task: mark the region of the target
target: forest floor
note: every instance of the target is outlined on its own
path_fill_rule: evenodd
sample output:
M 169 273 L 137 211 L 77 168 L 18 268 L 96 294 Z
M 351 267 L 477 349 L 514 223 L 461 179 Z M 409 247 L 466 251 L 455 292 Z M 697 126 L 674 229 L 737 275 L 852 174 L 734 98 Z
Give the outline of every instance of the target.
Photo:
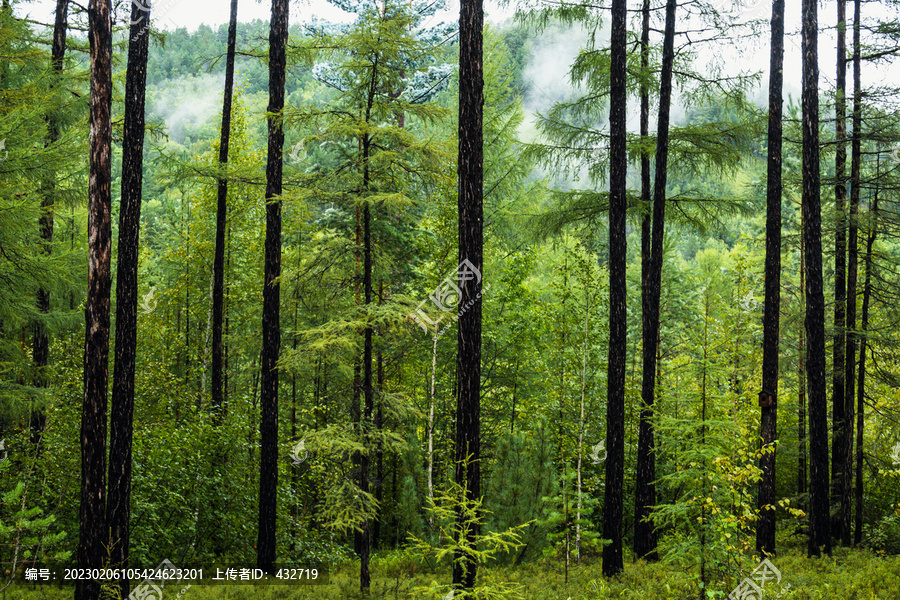
M 556 562 L 540 561 L 513 568 L 484 568 L 479 571 L 479 583 L 504 583 L 518 586 L 519 594 L 503 597 L 527 600 L 597 600 L 614 599 L 647 600 L 696 600 L 701 598 L 697 574 L 677 565 L 635 563 L 626 565 L 624 573 L 617 579 L 603 579 L 599 558 L 570 566 L 567 584 L 563 565 Z M 831 558 L 809 560 L 800 546 L 785 550 L 773 560 L 782 576 L 779 583 L 769 583 L 763 596 L 738 595 L 739 600 L 900 600 L 900 556 L 883 557 L 866 550 L 836 548 Z M 182 594 L 166 592 L 161 600 L 313 600 L 345 600 L 361 598 L 358 591 L 358 562 L 347 562 L 333 569 L 328 584 L 307 586 L 193 586 Z M 445 568 L 435 572 L 421 569 L 413 556 L 396 552 L 373 559 L 370 600 L 440 600 L 447 592 L 449 573 Z M 72 597 L 72 588 L 40 587 L 33 589 L 11 586 L 0 595 L 0 600 L 64 600 Z M 731 591 L 725 583 L 711 583 L 706 599 L 724 599 Z

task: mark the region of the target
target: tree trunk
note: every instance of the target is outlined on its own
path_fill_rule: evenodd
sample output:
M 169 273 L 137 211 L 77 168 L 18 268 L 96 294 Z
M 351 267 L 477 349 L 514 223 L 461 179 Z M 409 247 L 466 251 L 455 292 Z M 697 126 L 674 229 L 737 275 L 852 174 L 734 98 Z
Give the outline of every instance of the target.
M 856 479 L 855 494 L 856 508 L 854 538 L 854 544 L 860 544 L 862 539 L 864 491 L 863 472 L 863 457 L 864 409 L 866 366 L 867 334 L 871 291 L 872 254 L 877 232 L 878 204 L 878 187 L 876 187 L 874 200 L 869 217 L 869 228 L 865 261 L 865 276 L 860 331 L 860 339 L 858 377 L 858 383 L 856 391 L 857 406 L 856 411 Z
M 470 273 L 460 277 L 459 286 L 461 291 L 459 303 L 457 376 L 458 380 L 455 446 L 455 482 L 465 490 L 466 502 L 473 502 L 481 497 L 480 482 L 480 418 L 481 362 L 483 247 L 483 107 L 484 103 L 483 52 L 483 0 L 461 0 L 459 36 L 460 41 L 458 151 L 458 240 L 460 271 L 465 260 L 470 268 L 478 271 L 477 279 Z M 457 553 L 453 568 L 453 586 L 470 590 L 475 585 L 477 565 L 474 555 Z M 475 523 L 468 523 L 466 545 L 473 545 L 479 531 Z M 455 517 L 460 524 L 467 519 L 460 509 Z
M 808 490 L 807 484 L 808 462 L 807 443 L 806 436 L 807 432 L 806 381 L 806 371 L 805 360 L 806 356 L 804 327 L 800 326 L 798 333 L 798 494 L 806 494 Z M 800 239 L 800 287 L 801 293 L 800 302 L 805 305 L 805 255 L 803 238 L 801 233 Z M 801 232 L 805 229 L 805 207 L 801 205 Z M 803 504 L 801 508 L 808 511 L 808 504 Z
M 78 550 L 78 567 L 83 569 L 102 568 L 105 555 L 105 516 L 106 428 L 111 280 L 111 128 L 112 71 L 111 6 L 110 0 L 94 0 L 89 4 L 90 78 L 90 140 L 88 216 L 89 250 L 89 273 L 85 315 L 84 390 L 81 426 L 81 461 L 80 536 Z M 99 585 L 92 580 L 81 579 L 76 583 L 75 600 L 93 600 L 99 597 Z
M 823 289 L 820 188 L 818 70 L 818 37 L 817 0 L 803 0 L 802 46 L 803 68 L 802 106 L 803 110 L 803 158 L 802 163 L 803 201 L 806 206 L 806 225 L 803 232 L 806 248 L 806 311 L 805 324 L 808 344 L 807 381 L 809 397 L 810 495 L 810 518 L 808 555 L 819 556 L 822 551 L 831 555 L 831 541 L 829 511 L 828 431 L 825 380 L 824 294 Z
M 858 260 L 858 210 L 860 201 L 861 181 L 862 94 L 861 85 L 861 44 L 860 35 L 861 1 L 855 0 L 854 35 L 853 61 L 854 65 L 854 85 L 853 132 L 851 156 L 851 197 L 849 211 L 848 270 L 847 284 L 846 339 L 845 409 L 844 444 L 841 486 L 841 538 L 843 546 L 848 547 L 852 544 L 852 498 L 853 430 L 856 345 L 856 323 Z
M 212 311 L 213 316 L 212 331 L 212 377 L 211 402 L 217 423 L 221 421 L 224 403 L 223 392 L 223 341 L 225 240 L 227 216 L 227 199 L 228 185 L 227 170 L 231 125 L 236 44 L 237 9 L 238 5 L 237 0 L 231 0 L 227 48 L 223 107 L 219 155 L 219 160 L 221 172 L 218 183 L 216 225 L 213 276 Z
M 280 348 L 280 284 L 278 280 L 281 272 L 281 205 L 284 133 L 280 112 L 284 109 L 287 38 L 288 34 L 289 0 L 272 0 L 269 47 L 269 70 L 268 143 L 266 199 L 265 280 L 263 298 L 261 377 L 261 415 L 260 430 L 261 442 L 259 512 L 257 552 L 257 566 L 268 573 L 272 572 L 275 560 L 276 538 L 276 513 L 278 466 L 278 378 L 277 364 Z
M 832 389 L 832 454 L 831 505 L 836 506 L 841 503 L 842 473 L 846 461 L 845 452 L 845 440 L 847 436 L 846 407 L 845 397 L 846 301 L 847 294 L 846 275 L 847 224 L 845 204 L 846 194 L 846 20 L 846 0 L 837 0 L 837 70 L 835 100 L 836 115 L 835 224 L 835 260 L 834 313 Z
M 610 129 L 609 273 L 609 338 L 607 388 L 607 451 L 604 507 L 603 538 L 611 541 L 603 549 L 602 571 L 605 576 L 614 576 L 623 570 L 622 536 L 624 461 L 624 399 L 627 344 L 626 303 L 626 213 L 627 205 L 626 184 L 627 174 L 626 119 L 627 96 L 626 33 L 627 4 L 625 0 L 613 0 L 611 16 Z
M 129 563 L 133 419 L 137 339 L 138 271 L 143 170 L 143 152 L 145 128 L 145 100 L 149 37 L 144 31 L 146 25 L 139 18 L 150 18 L 149 12 L 140 10 L 138 3 L 133 3 L 125 91 L 125 102 L 121 197 L 117 264 L 116 295 L 115 357 L 111 408 L 109 474 L 107 504 L 107 520 L 111 564 L 117 567 L 127 567 Z M 123 599 L 130 594 L 130 582 L 123 578 L 120 588 Z
M 428 454 L 427 491 L 429 500 L 433 503 L 434 497 L 434 433 L 435 399 L 436 366 L 437 354 L 437 347 L 439 336 L 439 324 L 436 322 L 433 340 L 431 381 L 430 379 L 429 407 L 428 428 L 427 436 L 428 440 Z M 432 512 L 429 512 L 429 527 L 434 528 L 434 517 Z
M 649 517 L 652 507 L 656 504 L 655 483 L 655 439 L 652 419 L 653 413 L 652 404 L 643 403 L 640 415 L 638 450 L 636 477 L 634 548 L 635 555 L 650 561 L 658 560 L 656 531 Z M 650 154 L 644 153 L 641 158 L 641 194 L 643 215 L 641 227 L 642 283 L 642 307 L 650 301 L 649 290 L 652 284 L 650 263 L 651 219 L 651 173 Z M 649 67 L 650 0 L 644 0 L 642 10 L 641 71 L 647 75 Z M 649 136 L 649 85 L 642 78 L 640 117 L 641 136 L 646 140 Z M 645 342 L 651 332 L 646 311 L 642 317 L 642 328 Z
M 585 424 L 585 404 L 587 373 L 587 364 L 589 337 L 589 327 L 590 303 L 589 288 L 586 281 L 585 286 L 585 302 L 584 335 L 581 381 L 581 389 L 578 445 L 576 478 L 577 476 L 577 503 L 576 536 L 575 544 L 576 562 L 580 562 L 581 523 L 583 512 L 582 483 L 582 460 Z
M 51 67 L 58 82 L 62 73 L 66 46 L 68 6 L 68 0 L 57 0 L 51 58 Z M 34 328 L 32 343 L 32 357 L 36 373 L 36 386 L 47 387 L 48 383 L 46 369 L 49 359 L 49 339 L 46 322 L 38 319 Z M 49 177 L 42 195 L 41 214 L 39 221 L 40 235 L 44 245 L 44 251 L 49 256 L 52 252 L 54 225 L 53 205 L 55 200 L 56 176 L 54 171 Z M 38 407 L 32 410 L 31 423 L 32 443 L 39 445 L 44 431 L 45 417 L 42 407 Z M 47 116 L 48 126 L 47 146 L 53 145 L 59 138 L 59 128 L 57 115 L 51 114 Z M 50 295 L 48 290 L 39 287 L 35 306 L 42 315 L 48 314 L 50 309 Z
M 763 364 L 762 390 L 776 401 L 770 406 L 761 408 L 761 434 L 763 447 L 768 450 L 760 459 L 762 474 L 759 486 L 758 502 L 760 513 L 757 525 L 756 548 L 761 554 L 768 555 L 775 553 L 776 512 L 775 507 L 775 480 L 777 424 L 777 405 L 779 361 L 781 252 L 782 149 L 784 24 L 785 0 L 775 0 L 772 7 L 768 139 L 767 199 L 765 278 L 765 301 L 763 325 Z

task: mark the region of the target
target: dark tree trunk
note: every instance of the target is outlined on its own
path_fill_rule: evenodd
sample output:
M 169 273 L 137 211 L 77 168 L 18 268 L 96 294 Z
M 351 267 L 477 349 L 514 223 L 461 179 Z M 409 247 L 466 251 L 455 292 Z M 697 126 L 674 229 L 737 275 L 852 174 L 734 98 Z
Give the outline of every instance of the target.
M 218 184 L 215 243 L 213 273 L 212 316 L 212 354 L 211 399 L 212 407 L 219 423 L 224 411 L 223 378 L 223 336 L 224 302 L 225 239 L 227 216 L 227 198 L 228 186 L 227 169 L 231 126 L 236 43 L 237 10 L 238 4 L 237 0 L 231 0 L 227 48 L 223 109 L 219 153 L 219 161 L 222 172 Z
M 652 508 L 656 503 L 655 476 L 655 439 L 652 419 L 653 415 L 653 397 L 650 403 L 643 402 L 640 418 L 638 450 L 636 474 L 634 549 L 635 555 L 650 561 L 658 560 L 656 530 L 649 518 Z M 643 215 L 641 227 L 642 279 L 642 305 L 649 301 L 649 290 L 651 286 L 650 253 L 651 221 L 651 173 L 650 154 L 644 153 L 641 158 L 641 195 Z M 645 77 L 649 72 L 650 0 L 643 0 L 642 12 L 641 67 Z M 640 118 L 641 136 L 646 140 L 649 136 L 649 103 L 650 91 L 646 81 L 642 80 L 640 96 Z M 645 313 L 641 322 L 644 339 L 650 334 L 650 324 Z
M 107 522 L 111 564 L 121 567 L 128 567 L 130 543 L 130 513 L 133 419 L 137 333 L 138 285 L 138 267 L 142 189 L 143 150 L 145 129 L 145 98 L 149 37 L 144 31 L 145 25 L 139 17 L 151 18 L 149 12 L 140 10 L 137 3 L 133 3 L 125 91 L 125 102 L 121 198 L 117 265 L 115 357 L 111 409 L 109 474 L 107 504 Z M 123 578 L 120 589 L 124 599 L 129 595 L 130 582 Z
M 800 326 L 798 334 L 798 494 L 802 495 L 808 492 L 807 482 L 808 466 L 807 436 L 806 373 L 805 361 L 806 357 L 804 326 Z M 801 303 L 805 305 L 805 251 L 802 233 L 800 239 L 800 277 Z M 805 208 L 801 202 L 801 233 L 805 229 Z M 802 504 L 801 508 L 808 510 L 808 504 Z
M 262 329 L 260 442 L 261 446 L 257 567 L 271 574 L 275 563 L 277 482 L 278 476 L 278 377 L 277 365 L 280 349 L 280 292 L 281 256 L 281 231 L 282 221 L 281 208 L 284 132 L 280 113 L 284 109 L 289 6 L 288 0 L 272 0 L 269 47 L 269 61 L 268 150 L 266 176 L 266 226 Z
M 860 544 L 862 539 L 864 491 L 863 472 L 863 457 L 864 409 L 866 369 L 867 335 L 871 290 L 872 253 L 877 231 L 878 203 L 878 188 L 876 187 L 874 200 L 869 217 L 869 228 L 865 261 L 865 276 L 860 331 L 860 339 L 858 377 L 858 383 L 856 391 L 856 473 L 855 497 L 856 507 L 854 537 L 854 544 Z
M 775 482 L 777 423 L 777 406 L 779 363 L 781 248 L 783 74 L 785 0 L 775 0 L 772 7 L 768 139 L 767 199 L 765 278 L 765 302 L 763 324 L 763 351 L 762 390 L 776 399 L 772 406 L 761 407 L 761 434 L 763 447 L 768 450 L 760 459 L 762 474 L 759 486 L 758 502 L 760 511 L 756 543 L 757 551 L 767 555 L 775 554 L 776 511 Z
M 803 202 L 806 206 L 806 225 L 803 233 L 806 249 L 806 311 L 805 324 L 808 344 L 807 379 L 809 398 L 810 495 L 810 520 L 808 552 L 810 556 L 819 556 L 822 551 L 831 555 L 831 540 L 829 510 L 828 428 L 827 417 L 824 320 L 824 305 L 821 226 L 818 85 L 819 81 L 817 0 L 802 0 L 802 41 L 803 73 L 802 103 L 803 113 L 803 157 L 802 162 Z
M 609 271 L 609 338 L 607 388 L 607 450 L 603 527 L 603 538 L 611 541 L 603 549 L 602 571 L 605 576 L 614 576 L 623 570 L 622 538 L 624 461 L 624 400 L 627 342 L 626 317 L 626 214 L 627 204 L 626 189 L 627 167 L 626 132 L 626 109 L 627 103 L 626 32 L 627 4 L 625 0 L 613 0 L 611 16 L 610 139 Z
M 57 0 L 51 56 L 51 67 L 58 81 L 63 69 L 63 62 L 66 48 L 68 0 Z M 47 387 L 48 381 L 45 371 L 49 360 L 49 339 L 46 322 L 38 319 L 34 329 L 32 343 L 32 357 L 36 373 L 36 386 Z M 52 173 L 42 194 L 41 215 L 39 221 L 40 234 L 46 255 L 51 255 L 54 229 L 54 219 L 53 208 L 56 185 L 56 174 Z M 37 446 L 40 442 L 45 428 L 45 416 L 42 408 L 38 407 L 32 410 L 31 423 L 32 442 Z M 57 115 L 51 114 L 47 116 L 48 126 L 48 147 L 59 140 L 59 128 Z M 41 288 L 37 292 L 36 307 L 42 315 L 48 314 L 50 309 L 50 295 L 48 290 Z
M 479 277 L 460 278 L 459 285 L 461 291 L 458 322 L 457 397 L 455 447 L 455 482 L 465 490 L 466 498 L 470 502 L 480 498 L 480 405 L 482 304 L 481 300 L 483 269 L 483 107 L 484 103 L 483 52 L 483 0 L 461 0 L 459 30 L 460 41 L 458 151 L 458 243 L 460 264 L 467 260 L 480 273 Z M 467 554 L 454 557 L 453 583 L 456 588 L 470 589 L 475 585 L 477 564 L 473 556 Z M 473 523 L 469 523 L 466 543 L 472 545 L 479 532 Z M 461 509 L 456 516 L 458 522 L 466 519 Z
M 110 0 L 93 0 L 89 5 L 90 75 L 90 138 L 88 223 L 89 259 L 88 289 L 85 312 L 84 391 L 81 427 L 81 459 L 80 534 L 78 550 L 78 568 L 101 568 L 105 555 L 105 514 L 106 432 L 111 276 L 111 114 L 112 85 L 111 5 Z M 99 584 L 81 579 L 76 583 L 75 600 L 93 600 L 99 597 Z
M 846 307 L 847 287 L 846 282 L 847 224 L 845 203 L 846 197 L 846 9 L 846 0 L 837 0 L 837 68 L 835 100 L 836 108 L 835 228 L 835 260 L 834 313 L 832 391 L 832 457 L 831 502 L 836 508 L 841 501 L 842 473 L 846 460 L 845 441 L 849 432 L 847 430 L 845 392 Z
M 369 481 L 370 473 L 370 447 L 371 443 L 370 426 L 372 421 L 374 402 L 373 373 L 373 328 L 368 324 L 364 332 L 363 380 L 364 408 L 361 431 L 363 443 L 367 450 L 362 453 L 360 463 L 360 485 L 362 493 L 368 493 L 370 489 Z M 366 309 L 372 304 L 372 258 L 371 235 L 371 208 L 366 202 L 363 212 L 364 240 L 364 274 L 363 281 Z M 367 518 L 362 524 L 360 543 L 360 588 L 362 593 L 368 594 L 370 586 L 370 576 L 369 567 L 371 548 L 371 522 Z M 368 180 L 368 161 L 369 139 L 367 135 L 364 144 L 364 159 L 366 174 L 363 179 Z
M 854 35 L 853 61 L 854 65 L 854 85 L 853 132 L 851 156 L 851 197 L 849 211 L 849 224 L 846 326 L 847 330 L 846 342 L 845 407 L 844 444 L 841 486 L 841 542 L 847 548 L 852 544 L 852 486 L 853 452 L 853 425 L 855 388 L 856 328 L 857 289 L 858 271 L 858 212 L 861 188 L 861 140 L 862 130 L 861 49 L 860 31 L 861 5 L 860 0 L 855 0 Z
M 361 140 L 362 151 L 364 207 L 363 212 L 363 286 L 367 325 L 364 331 L 363 372 L 364 412 L 361 425 L 362 444 L 367 449 L 360 456 L 360 488 L 363 493 L 369 493 L 371 429 L 374 403 L 373 372 L 373 329 L 370 323 L 368 312 L 372 303 L 372 269 L 373 265 L 371 223 L 372 219 L 372 210 L 367 197 L 370 185 L 370 167 L 369 163 L 372 138 L 367 132 Z M 370 584 L 371 524 L 369 519 L 364 519 L 359 539 L 360 561 L 360 589 L 363 594 L 369 594 Z M 378 79 L 378 64 L 377 59 L 373 62 L 364 122 L 368 125 L 371 121 Z
M 641 549 L 653 554 L 655 545 L 651 524 L 645 521 L 655 496 L 652 480 L 655 476 L 655 462 L 652 456 L 654 442 L 651 421 L 655 393 L 659 332 L 662 261 L 665 217 L 669 121 L 671 102 L 674 47 L 676 0 L 668 0 L 666 6 L 666 22 L 664 35 L 656 152 L 656 174 L 653 193 L 652 229 L 646 275 L 642 277 L 642 319 L 643 341 L 642 382 L 641 396 L 642 404 L 638 454 L 636 498 L 635 549 L 639 556 L 645 555 L 638 550 L 638 545 L 647 545 Z M 610 489 L 607 481 L 607 495 Z

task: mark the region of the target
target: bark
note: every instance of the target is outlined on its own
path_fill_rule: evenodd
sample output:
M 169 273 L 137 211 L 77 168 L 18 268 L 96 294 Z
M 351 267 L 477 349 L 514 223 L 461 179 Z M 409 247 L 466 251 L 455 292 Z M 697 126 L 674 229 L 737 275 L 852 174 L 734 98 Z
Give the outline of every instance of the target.
M 852 484 L 854 394 L 855 388 L 856 322 L 858 264 L 858 209 L 860 201 L 861 175 L 862 96 L 861 83 L 860 32 L 861 0 L 855 0 L 854 35 L 853 61 L 854 65 L 854 84 L 853 133 L 851 155 L 851 197 L 849 211 L 848 268 L 847 285 L 846 337 L 845 410 L 844 443 L 841 485 L 841 541 L 844 546 L 850 546 L 852 542 Z
M 835 252 L 834 326 L 832 364 L 832 432 L 833 437 L 832 456 L 831 502 L 836 506 L 840 503 L 842 484 L 842 473 L 846 459 L 844 442 L 847 436 L 845 391 L 846 307 L 847 288 L 846 283 L 847 224 L 845 203 L 846 197 L 846 25 L 846 0 L 837 0 L 837 57 L 836 100 L 836 166 L 835 207 L 836 211 Z
M 584 341 L 583 345 L 581 381 L 581 389 L 577 462 L 577 509 L 575 549 L 577 562 L 580 562 L 581 522 L 583 517 L 582 478 L 582 460 L 585 424 L 585 410 L 589 332 L 590 299 L 589 288 L 585 285 Z
M 115 358 L 111 408 L 109 474 L 107 505 L 107 520 L 111 564 L 120 567 L 128 567 L 130 544 L 130 515 L 135 368 L 137 344 L 138 272 L 142 193 L 143 153 L 145 126 L 145 99 L 149 36 L 143 33 L 145 23 L 138 22 L 142 14 L 137 3 L 132 3 L 130 39 L 125 90 L 125 103 L 121 198 L 117 263 L 116 298 Z M 130 590 L 130 581 L 123 579 L 120 586 L 122 598 L 128 597 Z M 149 20 L 150 14 L 144 10 L 143 16 Z
M 110 0 L 93 0 L 89 7 L 90 77 L 90 126 L 88 224 L 88 289 L 85 311 L 84 390 L 81 426 L 80 536 L 77 554 L 79 569 L 102 568 L 105 554 L 105 515 L 104 496 L 106 464 L 106 428 L 111 278 L 111 105 L 112 92 Z M 76 583 L 75 600 L 93 600 L 99 597 L 99 585 L 93 581 L 81 579 Z
M 266 175 L 266 225 L 262 328 L 260 441 L 261 445 L 258 537 L 257 548 L 257 567 L 272 574 L 275 561 L 276 537 L 276 514 L 278 466 L 278 376 L 277 365 L 280 349 L 280 286 L 279 279 L 281 272 L 281 205 L 284 134 L 281 113 L 284 107 L 287 39 L 288 34 L 289 6 L 288 0 L 272 0 L 269 49 L 268 153 Z
M 610 186 L 609 231 L 609 336 L 607 387 L 607 450 L 603 529 L 603 538 L 611 541 L 603 549 L 602 571 L 605 576 L 614 576 L 623 570 L 622 538 L 624 462 L 624 400 L 627 345 L 626 314 L 626 210 L 627 206 L 626 189 L 627 167 L 626 134 L 627 79 L 626 56 L 626 28 L 627 8 L 625 0 L 614 0 L 612 6 L 610 60 Z
M 829 511 L 828 431 L 825 380 L 824 294 L 823 289 L 820 187 L 819 118 L 818 86 L 819 80 L 818 60 L 817 0 L 802 0 L 802 47 L 803 69 L 802 104 L 803 119 L 802 196 L 806 209 L 806 225 L 803 232 L 806 249 L 806 312 L 805 325 L 808 345 L 807 378 L 809 401 L 810 487 L 810 519 L 808 552 L 809 556 L 818 556 L 823 552 L 831 555 L 831 541 Z
M 227 196 L 228 188 L 227 169 L 229 150 L 232 110 L 236 44 L 237 0 L 231 0 L 230 15 L 227 48 L 224 95 L 219 155 L 220 168 L 223 172 L 218 182 L 215 244 L 213 272 L 212 315 L 212 354 L 211 399 L 212 407 L 216 414 L 216 422 L 220 422 L 224 408 L 223 385 L 223 335 L 224 303 L 225 238 L 227 218 Z
M 653 415 L 652 405 L 643 404 L 640 413 L 638 452 L 636 474 L 634 550 L 636 556 L 652 561 L 658 560 L 656 531 L 649 519 L 652 508 L 656 503 L 655 482 L 655 438 L 652 419 Z M 651 211 L 651 173 L 650 154 L 644 153 L 641 158 L 641 194 L 643 213 L 641 236 L 642 276 L 642 306 L 650 301 L 649 290 L 651 284 L 650 267 Z M 641 67 L 645 77 L 649 69 L 650 0 L 644 0 L 642 10 Z M 642 81 L 641 86 L 640 128 L 642 138 L 649 138 L 649 104 L 650 90 L 646 82 Z M 645 339 L 650 332 L 650 325 L 645 312 L 642 318 L 642 328 Z
M 800 327 L 798 333 L 798 494 L 802 495 L 808 493 L 807 480 L 808 469 L 807 436 L 806 375 L 805 360 L 806 356 L 804 328 Z M 804 243 L 801 234 L 800 239 L 800 277 L 801 303 L 805 303 L 805 258 Z M 805 228 L 805 207 L 801 206 L 801 233 Z M 808 505 L 804 504 L 800 507 L 808 511 Z
M 369 311 L 373 300 L 372 275 L 373 264 L 371 223 L 372 219 L 372 210 L 367 198 L 363 197 L 363 288 L 367 323 L 364 333 L 363 362 L 363 378 L 364 412 L 361 427 L 362 442 L 366 450 L 360 456 L 360 488 L 363 493 L 368 493 L 370 489 L 370 452 L 371 438 L 370 431 L 373 415 L 374 399 L 373 376 L 373 329 L 371 325 Z M 371 548 L 371 522 L 366 518 L 362 524 L 360 539 L 360 589 L 363 594 L 368 594 L 370 586 L 370 576 L 369 567 Z M 372 138 L 367 132 L 362 139 L 363 193 L 368 195 L 370 183 L 369 163 Z M 378 62 L 376 58 L 372 68 L 364 123 L 369 124 L 372 118 L 372 109 L 377 88 Z
M 763 349 L 762 390 L 776 399 L 774 405 L 761 408 L 761 434 L 763 447 L 769 450 L 760 459 L 762 474 L 759 486 L 758 502 L 760 513 L 757 525 L 756 547 L 759 552 L 767 555 L 775 553 L 776 509 L 775 485 L 776 467 L 775 441 L 777 437 L 777 407 L 779 360 L 781 249 L 782 151 L 784 23 L 785 0 L 774 0 L 772 9 L 769 99 L 767 188 L 766 246 L 765 269 L 765 298 L 763 324 Z
M 872 291 L 871 278 L 873 248 L 877 233 L 878 195 L 878 188 L 876 187 L 874 200 L 869 218 L 870 227 L 868 235 L 865 259 L 865 277 L 860 328 L 860 339 L 858 377 L 858 383 L 856 391 L 857 406 L 856 411 L 856 477 L 855 494 L 856 508 L 854 538 L 854 544 L 859 545 L 862 540 L 863 514 L 864 498 L 863 463 L 864 406 L 865 392 L 866 366 L 867 336 L 871 291 Z
M 458 243 L 460 264 L 467 260 L 483 275 L 483 109 L 484 101 L 483 52 L 483 0 L 461 0 L 459 36 L 460 41 L 458 151 Z M 457 398 L 455 448 L 455 482 L 465 490 L 467 503 L 480 498 L 480 439 L 481 345 L 482 321 L 481 282 L 474 277 L 459 281 L 460 294 L 457 345 Z M 475 583 L 478 565 L 473 555 L 458 552 L 454 558 L 453 583 L 455 588 L 471 589 Z M 467 523 L 465 544 L 471 546 L 480 532 L 474 523 Z M 466 518 L 460 509 L 455 518 L 462 525 Z
M 66 46 L 68 7 L 68 0 L 57 0 L 51 56 L 51 67 L 58 81 L 62 73 Z M 40 234 L 45 252 L 49 256 L 52 252 L 54 225 L 53 203 L 56 184 L 56 173 L 51 173 L 42 195 L 41 214 L 39 221 Z M 39 320 L 35 325 L 32 341 L 32 358 L 36 372 L 36 386 L 47 387 L 48 383 L 45 371 L 49 361 L 49 338 L 45 322 Z M 38 446 L 44 431 L 46 418 L 41 407 L 32 410 L 31 423 L 32 442 Z M 44 315 L 48 314 L 50 309 L 50 292 L 39 287 L 36 300 L 36 306 L 39 312 Z M 59 140 L 59 128 L 56 115 L 47 116 L 48 126 L 47 146 L 51 146 Z

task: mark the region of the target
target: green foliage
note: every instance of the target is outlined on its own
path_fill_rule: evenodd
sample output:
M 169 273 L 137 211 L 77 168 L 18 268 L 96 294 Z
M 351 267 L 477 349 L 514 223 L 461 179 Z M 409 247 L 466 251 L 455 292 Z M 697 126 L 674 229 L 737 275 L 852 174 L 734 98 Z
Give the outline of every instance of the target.
M 486 511 L 483 507 L 483 499 L 470 499 L 464 487 L 452 482 L 447 490 L 437 493 L 434 499 L 429 499 L 428 511 L 437 525 L 438 540 L 436 544 L 411 536 L 409 542 L 410 549 L 446 565 L 449 561 L 466 561 L 466 557 L 479 565 L 483 565 L 506 553 L 510 553 L 523 546 L 522 533 L 532 522 L 523 523 L 502 531 L 482 531 Z M 453 598 L 482 598 L 486 600 L 507 600 L 521 597 L 520 586 L 491 578 L 481 578 L 472 590 L 454 590 Z M 416 589 L 416 593 L 434 595 L 443 593 L 447 588 L 433 582 L 430 586 Z

